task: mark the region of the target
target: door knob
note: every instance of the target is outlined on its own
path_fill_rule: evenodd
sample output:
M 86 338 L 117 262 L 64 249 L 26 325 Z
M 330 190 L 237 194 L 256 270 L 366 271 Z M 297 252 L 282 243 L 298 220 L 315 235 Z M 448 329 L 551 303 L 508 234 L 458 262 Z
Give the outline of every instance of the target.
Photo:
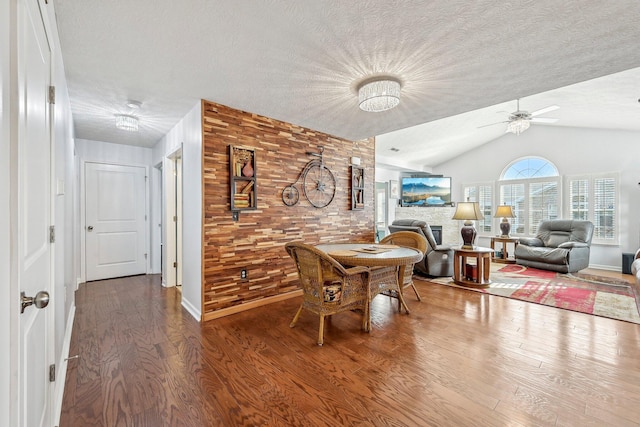
M 49 296 L 48 292 L 44 291 L 39 291 L 35 297 L 26 297 L 25 292 L 21 292 L 21 313 L 23 313 L 26 307 L 33 305 L 40 309 L 44 308 L 48 305 L 49 301 Z
M 92 231 L 94 227 L 92 226 L 88 226 L 87 229 L 88 231 Z

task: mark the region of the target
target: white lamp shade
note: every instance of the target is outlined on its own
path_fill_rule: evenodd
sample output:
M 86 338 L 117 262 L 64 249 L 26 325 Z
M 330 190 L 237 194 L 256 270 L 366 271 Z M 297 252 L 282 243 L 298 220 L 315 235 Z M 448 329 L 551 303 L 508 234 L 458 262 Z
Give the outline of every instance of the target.
M 463 220 L 467 221 L 476 220 L 480 220 L 484 219 L 484 217 L 477 202 L 459 202 L 457 205 L 456 210 L 452 219 L 457 220 Z
M 505 218 L 514 218 L 516 217 L 513 211 L 513 210 L 512 206 L 505 205 L 501 205 L 497 207 L 497 208 L 494 216 L 500 218 L 500 217 Z

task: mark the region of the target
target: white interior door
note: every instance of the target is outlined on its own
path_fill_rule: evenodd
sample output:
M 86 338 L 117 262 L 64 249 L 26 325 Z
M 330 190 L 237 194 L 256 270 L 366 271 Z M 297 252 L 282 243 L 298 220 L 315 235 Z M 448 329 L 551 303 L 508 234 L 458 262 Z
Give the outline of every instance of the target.
M 45 309 L 51 291 L 52 273 L 52 247 L 50 242 L 49 229 L 51 223 L 51 151 L 50 108 L 48 100 L 48 91 L 51 79 L 51 52 L 38 4 L 36 0 L 18 0 L 18 89 L 19 109 L 17 175 L 17 188 L 13 187 L 17 201 L 17 237 L 16 248 L 18 283 L 25 302 L 37 296 L 19 317 L 20 328 L 19 383 L 19 419 L 17 426 L 51 426 L 51 401 L 52 389 L 48 373 L 54 358 L 52 344 L 53 309 Z
M 146 169 L 142 167 L 92 163 L 85 163 L 85 207 L 86 281 L 98 280 L 146 273 Z

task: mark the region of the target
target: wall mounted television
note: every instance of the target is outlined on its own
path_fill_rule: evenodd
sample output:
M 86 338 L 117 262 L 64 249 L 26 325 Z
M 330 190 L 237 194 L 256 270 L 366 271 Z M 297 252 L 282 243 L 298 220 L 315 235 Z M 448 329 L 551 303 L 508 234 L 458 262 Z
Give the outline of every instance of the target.
M 426 176 L 422 177 L 402 177 L 402 187 L 401 200 L 402 206 L 422 206 L 426 207 L 433 206 L 443 206 L 451 204 L 451 177 L 433 176 Z

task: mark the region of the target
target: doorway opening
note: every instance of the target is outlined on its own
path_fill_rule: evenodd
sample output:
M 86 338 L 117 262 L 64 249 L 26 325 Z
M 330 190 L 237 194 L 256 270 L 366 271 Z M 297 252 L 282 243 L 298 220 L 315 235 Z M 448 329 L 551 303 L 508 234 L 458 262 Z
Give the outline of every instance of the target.
M 164 177 L 164 212 L 165 210 L 163 233 L 163 262 L 162 275 L 164 287 L 175 287 L 180 291 L 182 284 L 182 275 L 183 229 L 182 225 L 183 211 L 183 190 L 182 147 L 168 156 L 165 160 L 163 169 Z

